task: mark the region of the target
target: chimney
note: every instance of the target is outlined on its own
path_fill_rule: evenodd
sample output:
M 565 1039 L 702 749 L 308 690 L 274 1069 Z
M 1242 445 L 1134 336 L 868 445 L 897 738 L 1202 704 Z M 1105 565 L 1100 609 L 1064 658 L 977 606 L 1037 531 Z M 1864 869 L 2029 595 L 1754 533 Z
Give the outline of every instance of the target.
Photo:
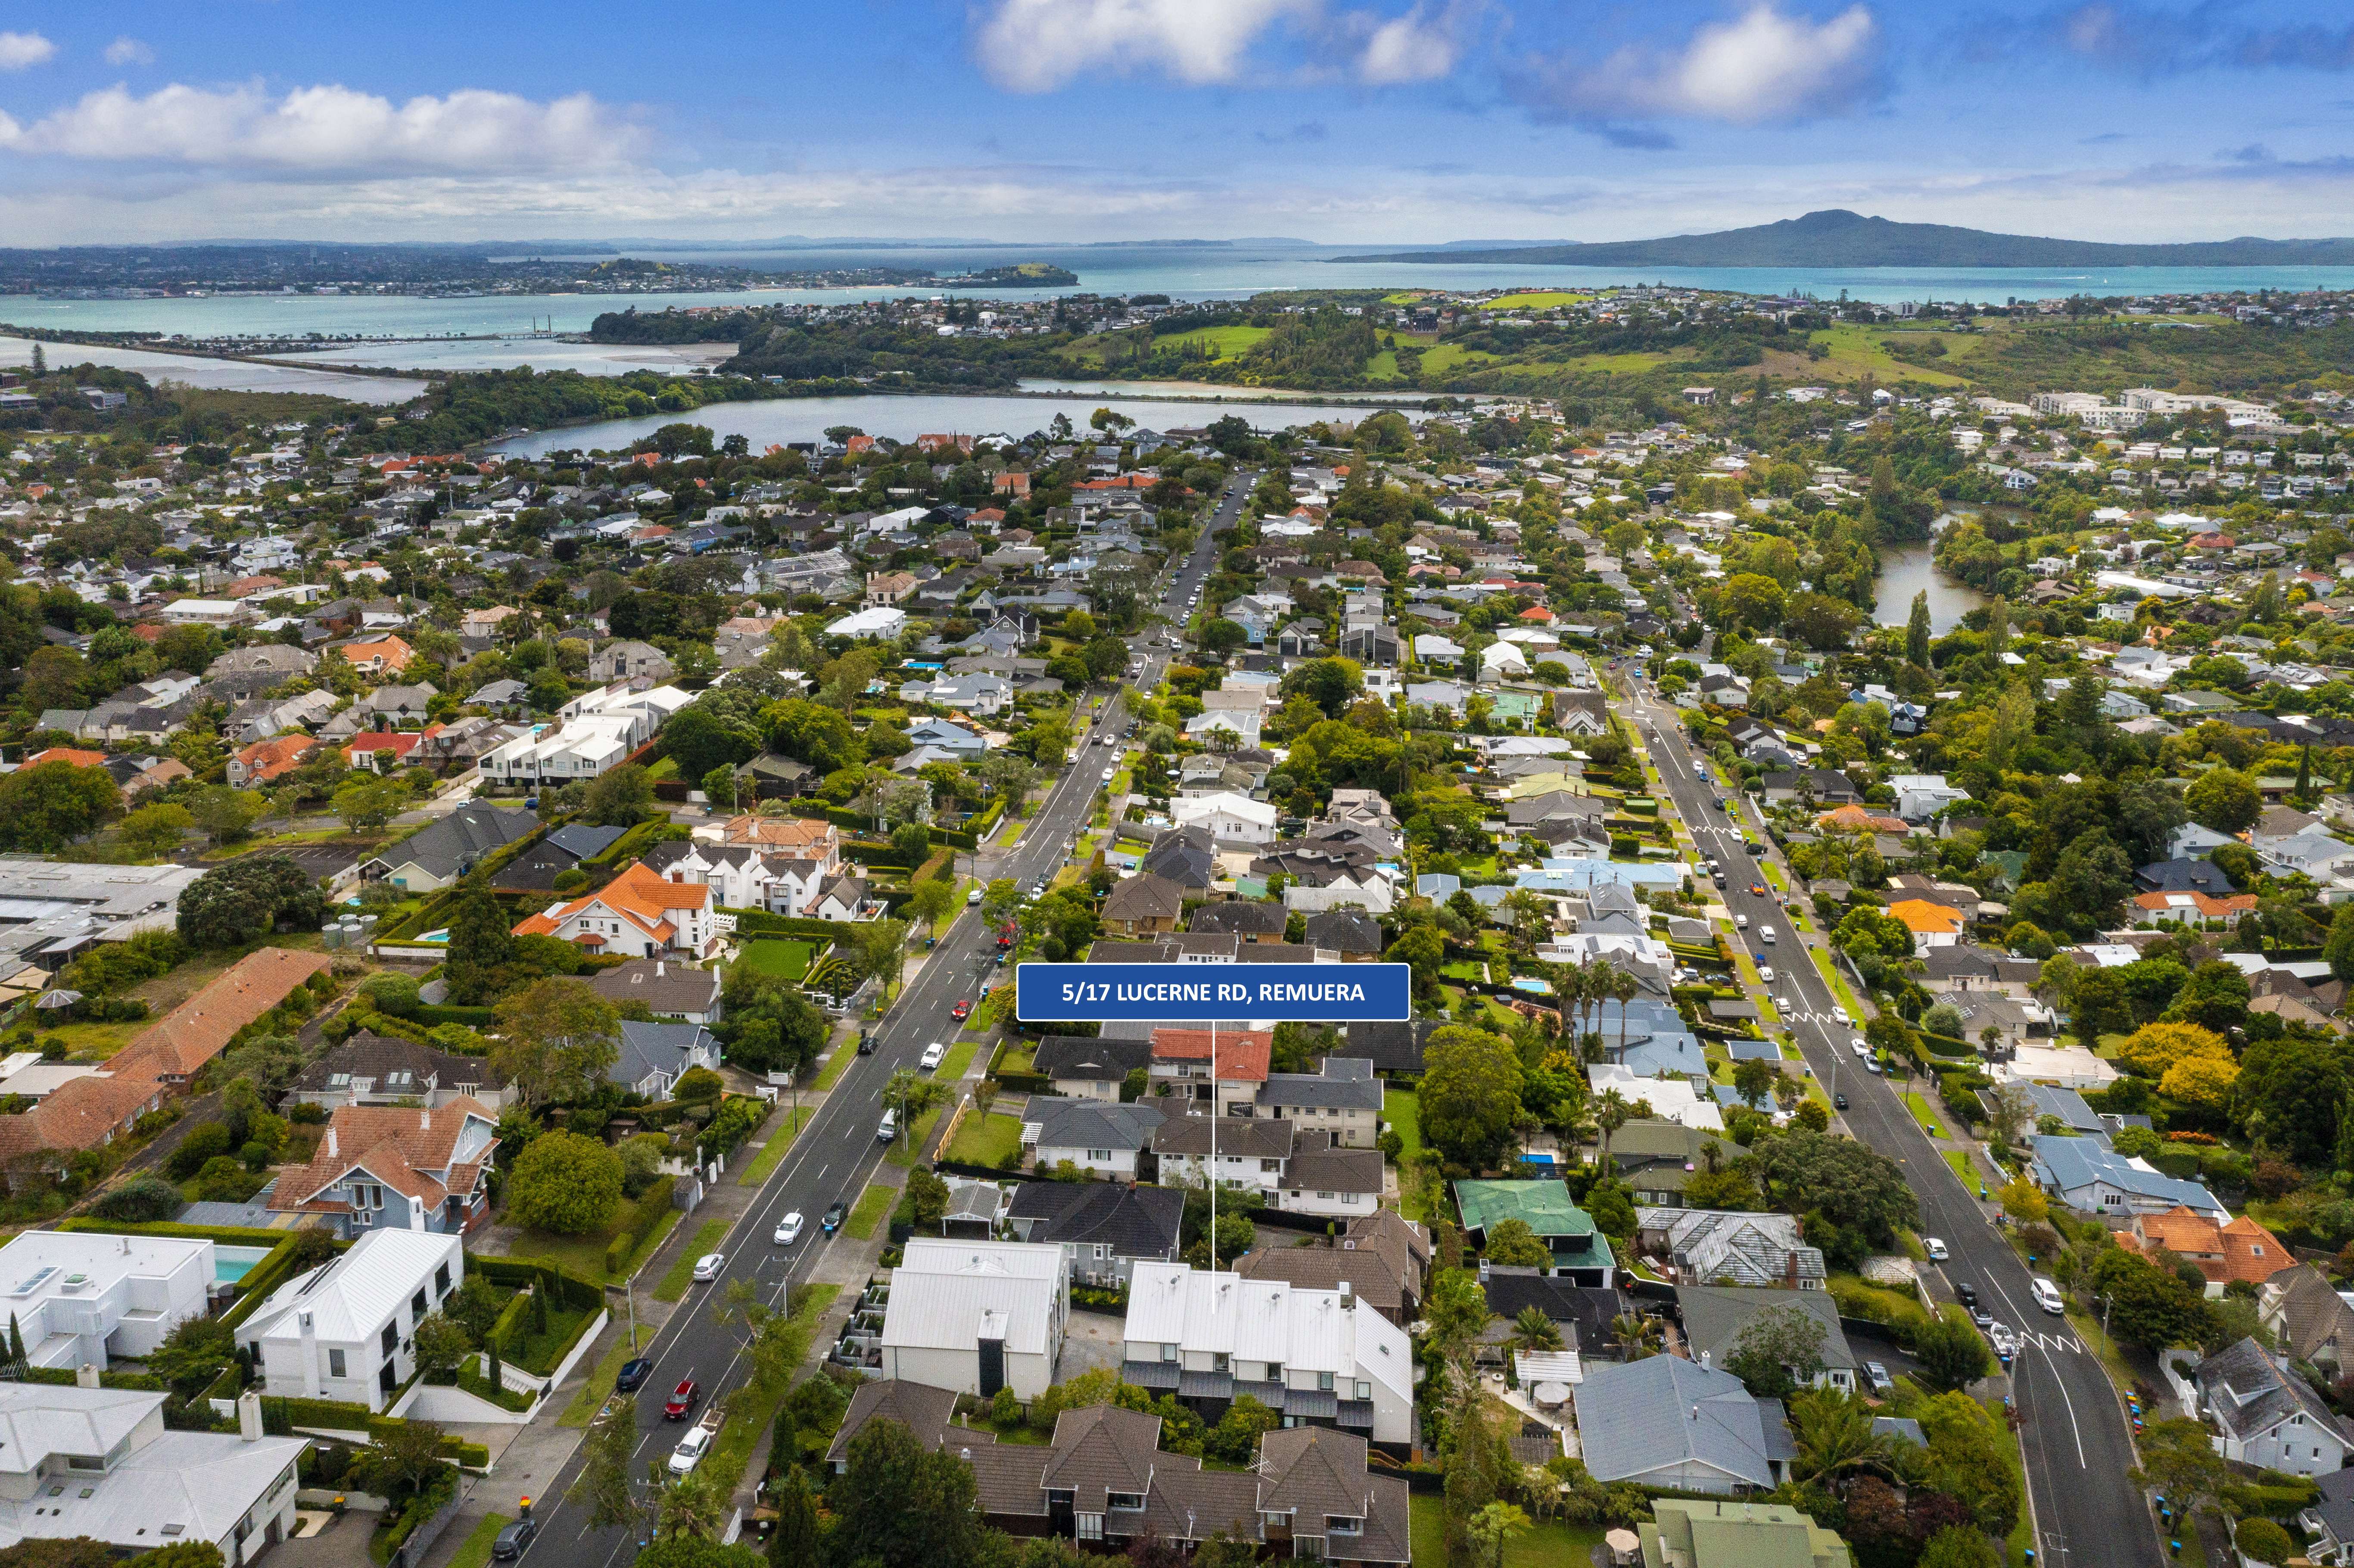
M 93 1363 L 85 1361 L 79 1366 L 76 1376 L 76 1383 L 79 1388 L 94 1390 L 101 1387 L 101 1375 L 98 1367 Z
M 331 1122 L 326 1132 L 326 1150 L 329 1158 L 336 1158 L 338 1154 L 336 1132 Z
M 299 1310 L 298 1315 L 302 1393 L 305 1398 L 318 1398 L 321 1391 L 320 1359 L 314 1313 L 310 1310 Z
M 420 1130 L 429 1131 L 431 1127 L 429 1109 L 420 1109 Z
M 1352 1309 L 1355 1305 L 1352 1284 L 1349 1280 L 1343 1279 L 1339 1282 L 1339 1298 L 1341 1307 L 1344 1309 Z
M 265 1433 L 259 1390 L 248 1390 L 239 1395 L 237 1402 L 240 1441 L 247 1443 L 258 1442 Z

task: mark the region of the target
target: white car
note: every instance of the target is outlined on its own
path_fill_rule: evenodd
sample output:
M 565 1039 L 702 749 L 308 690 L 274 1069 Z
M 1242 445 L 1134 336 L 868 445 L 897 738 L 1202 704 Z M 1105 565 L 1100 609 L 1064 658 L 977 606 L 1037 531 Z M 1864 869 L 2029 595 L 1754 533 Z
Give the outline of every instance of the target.
M 1107 768 L 1102 774 L 1102 781 L 1108 784 L 1114 780 L 1116 769 Z
M 1939 1238 L 1933 1236 L 1922 1238 L 1925 1250 L 1930 1261 L 1942 1263 L 1948 1260 L 1949 1253 L 1946 1244 Z
M 692 1279 L 694 1283 L 707 1283 L 716 1281 L 725 1266 L 726 1258 L 724 1254 L 713 1253 L 698 1258 L 694 1266 Z
M 1776 978 L 1773 967 L 1761 965 L 1758 970 L 1761 981 L 1769 984 L 1773 983 Z
M 692 1472 L 709 1451 L 716 1436 L 717 1427 L 699 1425 L 688 1433 L 676 1446 L 667 1461 L 667 1468 L 672 1475 L 683 1477 Z
M 928 1045 L 920 1059 L 920 1066 L 927 1071 L 938 1068 L 944 1059 L 946 1049 L 944 1043 L 935 1042 Z
M 1852 1026 L 1853 1021 L 1843 1005 L 1835 1003 L 1831 1010 L 1834 1016 L 1842 1025 Z
M 1852 1036 L 1850 1042 L 1850 1047 L 1854 1054 L 1862 1058 L 1868 1058 L 1872 1054 L 1872 1049 L 1866 1040 L 1859 1036 Z
M 788 1245 L 796 1241 L 801 1233 L 804 1224 L 804 1216 L 800 1211 L 787 1213 L 775 1229 L 773 1239 L 777 1245 Z
M 1780 1012 L 1787 1015 L 1793 1011 L 1789 999 L 1786 996 L 1778 996 L 1774 999 L 1776 1009 Z
M 981 887 L 977 885 L 970 890 L 966 903 L 970 906 L 976 906 L 981 903 L 983 898 L 983 892 Z

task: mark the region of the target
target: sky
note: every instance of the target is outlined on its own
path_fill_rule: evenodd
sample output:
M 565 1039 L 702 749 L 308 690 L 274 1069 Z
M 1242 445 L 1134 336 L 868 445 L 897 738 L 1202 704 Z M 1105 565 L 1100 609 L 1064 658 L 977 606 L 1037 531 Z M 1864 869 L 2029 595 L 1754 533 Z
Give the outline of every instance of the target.
M 1615 239 L 1711 230 L 1840 207 L 1893 218 L 2115 241 L 2354 234 L 2354 5 L 2259 0 L 1737 0 L 1629 4 L 1564 0 L 716 0 L 329 4 L 302 0 L 120 1 L 102 6 L 0 0 L 0 245 L 28 246 L 235 238 L 385 239 L 870 237 L 1086 241 L 1283 236 L 1372 248 L 1476 239 Z

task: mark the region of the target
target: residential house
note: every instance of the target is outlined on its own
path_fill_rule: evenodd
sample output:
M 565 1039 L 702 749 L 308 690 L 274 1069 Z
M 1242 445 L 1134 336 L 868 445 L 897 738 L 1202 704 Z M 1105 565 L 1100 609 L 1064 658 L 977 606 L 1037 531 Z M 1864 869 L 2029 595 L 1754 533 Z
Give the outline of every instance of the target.
M 1787 1290 L 1684 1283 L 1678 1286 L 1677 1300 L 1691 1356 L 1703 1366 L 1723 1366 L 1738 1354 L 1744 1337 L 1759 1319 L 1771 1313 L 1795 1310 L 1814 1318 L 1824 1329 L 1818 1367 L 1800 1380 L 1816 1387 L 1857 1393 L 1860 1364 L 1840 1327 L 1839 1303 L 1825 1290 Z
M 587 671 L 590 680 L 601 683 L 646 680 L 656 685 L 667 683 L 677 675 L 676 666 L 668 655 L 646 641 L 621 639 L 604 645 L 590 655 Z
M 402 639 L 393 634 L 380 637 L 355 641 L 342 644 L 337 651 L 347 664 L 366 674 L 380 675 L 397 673 L 405 669 L 414 657 L 414 650 Z
M 1903 924 L 1912 936 L 1914 954 L 1918 955 L 1935 948 L 1953 946 L 1961 940 L 1967 920 L 1961 911 L 1943 905 L 1915 898 L 1897 900 L 1887 906 L 1886 913 Z
M 273 1397 L 334 1400 L 381 1411 L 416 1372 L 414 1330 L 464 1282 L 465 1256 L 460 1236 L 398 1229 L 368 1231 L 338 1257 L 281 1285 L 238 1326 L 237 1336 Z
M 2112 1233 L 2119 1245 L 2148 1255 L 2163 1250 L 2196 1266 L 2207 1281 L 2205 1294 L 2211 1298 L 2221 1298 L 2233 1280 L 2257 1287 L 2290 1265 L 2293 1255 L 2256 1220 L 2244 1214 L 2220 1225 L 2212 1216 L 2179 1205 L 2160 1213 L 2134 1213 L 2128 1228 Z
M 1404 1456 L 1415 1440 L 1412 1350 L 1402 1328 L 1359 1303 L 1348 1283 L 1330 1291 L 1298 1288 L 1281 1281 L 1194 1270 L 1185 1264 L 1139 1261 L 1132 1269 L 1123 1350 L 1122 1381 L 1176 1396 L 1208 1420 L 1215 1420 L 1236 1394 L 1248 1393 L 1295 1425 L 1336 1425 L 1395 1456 Z
M 24 1344 L 26 1361 L 31 1367 L 69 1372 L 88 1363 L 103 1372 L 114 1358 L 143 1360 L 183 1321 L 207 1317 L 217 1266 L 215 1243 L 200 1238 L 35 1230 L 19 1233 L 0 1248 L 0 1277 L 12 1282 L 6 1311 Z
M 1057 1245 L 918 1237 L 909 1239 L 894 1275 L 881 1337 L 882 1376 L 988 1398 L 1005 1386 L 1024 1401 L 1036 1398 L 1059 1380 L 1059 1359 L 1069 1310 L 1070 1275 L 1062 1250 Z
M 2141 1159 L 2124 1157 L 2095 1139 L 2038 1135 L 2027 1139 L 2032 1154 L 2031 1170 L 2040 1187 L 2081 1213 L 2122 1217 L 2136 1213 L 2161 1213 L 2180 1205 L 2223 1224 L 2229 1220 L 2228 1211 L 2200 1183 L 2165 1176 Z
M 1723 1495 L 1774 1489 L 1787 1479 L 1796 1452 L 1779 1401 L 1756 1399 L 1734 1374 L 1679 1357 L 1658 1355 L 1629 1362 L 1593 1364 L 1573 1395 L 1582 1456 L 1595 1480 Z
M 1119 881 L 1106 898 L 1099 916 L 1104 930 L 1119 937 L 1135 939 L 1174 933 L 1183 907 L 1183 889 L 1174 883 L 1150 873 L 1140 873 Z
M 1361 909 L 1332 909 L 1307 916 L 1302 938 L 1307 946 L 1340 954 L 1343 962 L 1377 962 L 1384 949 L 1380 924 L 1373 916 Z
M 668 880 L 639 861 L 599 891 L 567 901 L 560 901 L 516 924 L 515 935 L 551 935 L 593 951 L 646 958 L 682 955 L 699 959 L 710 956 L 718 940 L 712 888 L 708 885 Z
M 433 1110 L 464 1097 L 495 1116 L 512 1097 L 506 1078 L 485 1057 L 451 1053 L 399 1036 L 383 1036 L 363 1028 L 309 1065 L 291 1084 L 288 1093 L 293 1102 L 319 1106 L 331 1110 L 355 1105 L 417 1107 Z
M 1681 1209 L 1684 1184 L 1691 1174 L 1705 1168 L 1704 1145 L 1724 1142 L 1721 1116 L 1714 1129 L 1688 1125 L 1673 1120 L 1654 1118 L 1628 1121 L 1608 1139 L 1607 1151 L 1638 1205 Z
M 1269 1074 L 1255 1098 L 1256 1114 L 1330 1132 L 1336 1146 L 1355 1149 L 1377 1148 L 1384 1086 L 1376 1079 L 1372 1061 L 1333 1054 L 1324 1060 L 1319 1074 Z
M 1850 1568 L 1848 1543 L 1804 1513 L 1787 1504 L 1660 1499 L 1652 1506 L 1653 1519 L 1636 1527 L 1643 1568 L 1751 1568 L 1769 1563 L 1786 1568 Z
M 682 1075 L 697 1067 L 715 1071 L 722 1059 L 718 1044 L 708 1029 L 701 1024 L 623 1020 L 617 1060 L 606 1069 L 607 1080 L 657 1102 L 669 1097 Z
M 276 1212 L 323 1217 L 346 1238 L 385 1229 L 451 1234 L 476 1228 L 489 1220 L 487 1173 L 496 1141 L 497 1116 L 477 1100 L 455 1095 L 437 1107 L 348 1103 L 334 1111 L 308 1166 L 282 1172 L 270 1189 L 266 1206 Z
M 2354 1429 L 2334 1414 L 2319 1393 L 2293 1370 L 2286 1359 L 2249 1338 L 2200 1362 L 2193 1375 L 2201 1414 L 2220 1430 L 2219 1452 L 2229 1461 L 2296 1475 L 2320 1477 L 2340 1469 L 2354 1448 Z
M 1483 1247 L 1492 1227 L 1512 1218 L 1523 1222 L 1553 1255 L 1553 1270 L 1578 1284 L 1596 1287 L 1609 1285 L 1615 1266 L 1611 1246 L 1589 1215 L 1572 1200 L 1565 1181 L 1458 1180 L 1451 1184 L 1467 1238 Z
M 272 783 L 293 771 L 317 753 L 321 743 L 312 736 L 296 734 L 256 741 L 234 753 L 226 765 L 226 781 L 233 788 L 247 789 Z
M 1273 1038 L 1272 1031 L 1155 1026 L 1151 1031 L 1152 1054 L 1148 1069 L 1151 1094 L 1169 1115 L 1226 1117 L 1249 1114 L 1267 1081 Z
M 556 879 L 569 870 L 585 870 L 585 863 L 608 852 L 628 831 L 619 826 L 598 826 L 576 822 L 553 830 L 544 837 L 522 848 L 497 871 L 494 885 L 498 889 L 552 893 Z
M 1171 818 L 1181 827 L 1198 825 L 1206 830 L 1216 842 L 1257 845 L 1272 843 L 1276 837 L 1277 810 L 1273 804 L 1226 792 L 1179 799 L 1171 801 Z
M 411 893 L 436 892 L 452 885 L 494 852 L 538 832 L 541 825 L 535 812 L 501 808 L 485 801 L 472 801 L 436 820 L 362 863 L 360 874 L 366 880 L 381 880 Z
M 1637 1210 L 1637 1245 L 1648 1255 L 1664 1261 L 1666 1277 L 1681 1284 L 1721 1284 L 1816 1291 L 1826 1288 L 1827 1270 L 1821 1249 L 1803 1243 L 1798 1217 L 1780 1213 L 1645 1207 Z
M 2259 1320 L 2282 1348 L 2295 1359 L 2338 1372 L 2349 1367 L 2349 1351 L 2354 1351 L 2354 1310 L 2325 1276 L 2311 1265 L 2302 1264 L 2280 1269 L 2262 1284 L 2257 1298 Z
M 1152 1050 L 1148 1040 L 1049 1035 L 1039 1040 L 1034 1058 L 1035 1071 L 1050 1079 L 1055 1096 L 1119 1103 L 1129 1074 L 1147 1069 Z
M 1177 1189 L 1113 1182 L 1029 1181 L 1016 1188 L 1006 1217 L 1014 1237 L 1025 1243 L 1060 1246 L 1073 1282 L 1098 1286 L 1125 1286 L 1136 1261 L 1174 1262 L 1178 1257 L 1184 1194 Z
M 2338 1568 L 2354 1562 L 2354 1468 L 2349 1468 L 2313 1477 L 2318 1495 L 2315 1502 L 2299 1511 L 2296 1523 L 2307 1538 L 2301 1553 L 2310 1563 Z
M 1066 1161 L 1082 1171 L 1128 1181 L 1138 1179 L 1140 1156 L 1153 1147 L 1156 1131 L 1164 1123 L 1163 1112 L 1149 1100 L 1126 1105 L 1091 1098 L 1063 1099 L 1034 1096 L 1024 1111 L 1021 1139 L 1023 1146 L 1034 1150 L 1037 1170 L 1055 1170 Z
M 600 970 L 589 980 L 592 990 L 617 1006 L 634 1003 L 646 1007 L 658 1019 L 700 1025 L 719 1022 L 723 1012 L 722 977 L 718 970 L 702 969 L 657 958 L 632 959 L 620 966 Z

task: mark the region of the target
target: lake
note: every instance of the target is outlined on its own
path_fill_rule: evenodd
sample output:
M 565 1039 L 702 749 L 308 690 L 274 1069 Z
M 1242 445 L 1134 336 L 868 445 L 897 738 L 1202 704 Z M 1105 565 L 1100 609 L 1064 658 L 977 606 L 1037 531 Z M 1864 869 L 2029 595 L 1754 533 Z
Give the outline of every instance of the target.
M 1365 407 L 1286 401 L 1162 401 L 1112 396 L 994 397 L 966 395 L 873 396 L 779 399 L 751 403 L 716 403 L 685 413 L 668 413 L 540 430 L 493 445 L 492 451 L 529 458 L 561 450 L 620 450 L 663 425 L 683 421 L 708 427 L 717 438 L 741 433 L 757 451 L 769 444 L 822 440 L 829 426 L 853 426 L 864 432 L 904 441 L 931 431 L 1013 440 L 1045 429 L 1058 412 L 1067 416 L 1082 436 L 1095 409 L 1107 407 L 1151 429 L 1201 426 L 1225 415 L 1237 415 L 1263 431 L 1322 420 L 1352 424 L 1366 416 Z
M 1914 595 L 1926 592 L 1933 634 L 1941 636 L 1958 626 L 1965 613 L 1988 602 L 1987 597 L 1938 571 L 1933 564 L 1931 543 L 1882 546 L 1878 551 L 1882 569 L 1876 587 L 1873 620 L 1884 625 L 1907 625 Z M 1941 527 L 1948 519 L 1941 517 L 1935 525 Z

